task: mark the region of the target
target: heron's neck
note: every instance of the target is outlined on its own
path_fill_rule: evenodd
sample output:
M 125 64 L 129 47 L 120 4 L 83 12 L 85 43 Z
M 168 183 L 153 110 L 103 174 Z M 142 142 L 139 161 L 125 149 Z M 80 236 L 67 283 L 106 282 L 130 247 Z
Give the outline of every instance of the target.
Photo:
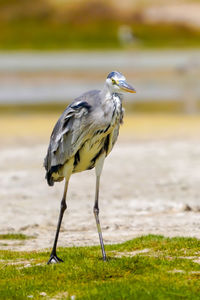
M 120 94 L 119 94 L 115 91 L 110 88 L 106 83 L 105 85 L 101 93 L 102 93 L 102 101 L 105 102 L 109 101 L 115 97 L 113 96 L 118 96 L 120 99 Z

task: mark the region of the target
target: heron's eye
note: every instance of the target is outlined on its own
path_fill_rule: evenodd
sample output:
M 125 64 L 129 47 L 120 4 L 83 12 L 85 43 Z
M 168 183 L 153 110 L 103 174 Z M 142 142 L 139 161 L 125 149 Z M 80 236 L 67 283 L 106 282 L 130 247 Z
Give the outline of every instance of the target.
M 113 85 L 117 83 L 116 82 L 113 78 L 112 80 L 112 83 Z

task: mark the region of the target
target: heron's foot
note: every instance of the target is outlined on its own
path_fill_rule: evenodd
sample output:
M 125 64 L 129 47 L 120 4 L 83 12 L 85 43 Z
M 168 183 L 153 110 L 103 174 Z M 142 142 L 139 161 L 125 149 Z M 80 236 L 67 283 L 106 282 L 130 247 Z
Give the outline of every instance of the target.
M 63 262 L 63 260 L 56 256 L 58 255 L 54 254 L 56 255 L 52 254 L 51 254 L 50 258 L 47 263 L 48 264 L 54 264 Z
M 105 256 L 102 257 L 102 258 L 105 263 L 107 261 L 107 257 Z

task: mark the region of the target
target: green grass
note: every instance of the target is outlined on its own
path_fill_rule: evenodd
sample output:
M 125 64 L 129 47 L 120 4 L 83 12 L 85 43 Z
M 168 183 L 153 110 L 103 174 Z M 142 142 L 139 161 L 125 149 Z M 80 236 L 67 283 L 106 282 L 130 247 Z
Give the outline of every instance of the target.
M 163 24 L 162 23 L 158 24 L 149 24 L 137 23 L 132 25 L 133 32 L 134 32 L 137 39 L 139 40 L 141 49 L 142 48 L 182 48 L 180 49 L 198 47 L 200 46 L 200 30 L 196 30 L 183 25 Z
M 120 22 L 109 20 L 90 22 L 84 24 L 64 23 L 54 22 L 46 20 L 33 20 L 25 20 L 5 23 L 1 23 L 0 48 L 2 50 L 28 50 L 30 49 L 43 50 L 84 49 L 89 49 L 93 50 L 98 49 L 124 49 L 118 38 L 118 30 L 121 25 Z M 132 29 L 137 42 L 129 47 L 132 48 L 144 49 L 153 48 L 187 48 L 200 47 L 200 30 L 197 30 L 177 25 L 156 24 L 134 23 L 129 25 Z
M 56 265 L 46 265 L 49 255 L 49 251 L 41 252 L 26 252 L 0 251 L 1 258 L 0 265 L 0 291 L 1 299 L 27 299 L 27 297 L 32 295 L 34 299 L 45 299 L 40 293 L 45 292 L 47 299 L 71 299 L 71 295 L 75 295 L 76 299 L 111 299 L 127 299 L 200 299 L 200 287 L 199 283 L 200 271 L 200 265 L 194 261 L 199 257 L 199 253 L 200 241 L 194 238 L 167 238 L 160 236 L 149 235 L 137 238 L 122 244 L 112 245 L 107 245 L 106 248 L 108 259 L 107 263 L 102 261 L 99 247 L 84 247 L 58 248 L 58 255 L 66 262 Z M 131 251 L 148 249 L 146 253 L 142 252 L 130 257 L 124 255 Z
M 200 30 L 187 26 L 187 24 L 171 24 L 159 23 L 155 24 L 147 23 L 143 15 L 143 11 L 146 5 L 143 3 L 138 11 L 137 5 L 132 8 L 132 14 L 126 17 L 123 13 L 119 14 L 113 1 L 83 1 L 76 3 L 78 1 L 58 1 L 61 2 L 67 2 L 71 5 L 52 5 L 52 1 L 40 0 L 31 1 L 25 0 L 1 0 L 0 3 L 0 49 L 38 49 L 42 50 L 79 49 L 119 49 L 124 47 L 120 43 L 118 36 L 119 27 L 122 25 L 127 25 L 131 27 L 137 42 L 132 46 L 140 49 L 151 48 L 183 48 L 200 47 Z
M 34 238 L 33 236 L 28 236 L 20 233 L 18 234 L 0 234 L 0 240 L 24 240 Z

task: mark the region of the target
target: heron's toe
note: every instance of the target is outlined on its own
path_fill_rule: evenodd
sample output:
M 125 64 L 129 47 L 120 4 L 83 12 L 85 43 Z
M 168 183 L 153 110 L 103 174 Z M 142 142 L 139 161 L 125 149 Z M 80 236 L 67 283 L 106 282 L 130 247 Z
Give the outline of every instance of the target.
M 48 260 L 47 264 L 54 264 L 59 263 L 64 261 L 58 257 L 56 256 L 58 255 L 51 255 L 49 261 Z

